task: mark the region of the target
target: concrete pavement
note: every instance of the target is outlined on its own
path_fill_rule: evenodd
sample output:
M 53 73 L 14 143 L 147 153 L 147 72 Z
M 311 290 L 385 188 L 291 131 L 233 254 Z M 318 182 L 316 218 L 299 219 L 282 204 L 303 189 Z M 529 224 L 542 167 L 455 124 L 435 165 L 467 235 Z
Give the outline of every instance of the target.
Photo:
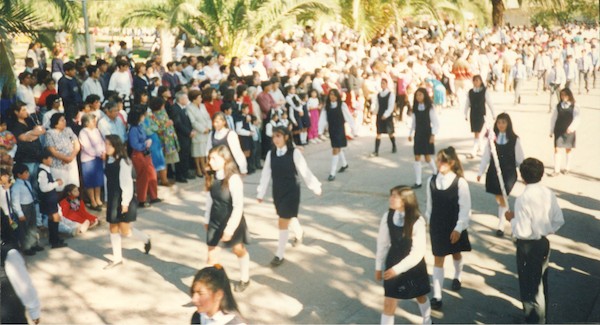
M 276 248 L 278 235 L 276 214 L 270 197 L 259 205 L 254 198 L 260 174 L 245 177 L 245 213 L 252 236 L 252 243 L 248 248 L 251 255 L 251 286 L 243 293 L 235 293 L 242 315 L 251 323 L 378 323 L 384 290 L 374 279 L 374 254 L 379 221 L 386 208 L 389 188 L 399 184 L 413 184 L 412 147 L 406 140 L 408 129 L 402 124 L 397 126 L 398 154 L 391 154 L 390 142 L 383 137 L 379 158 L 368 158 L 374 143 L 374 133 L 364 128 L 361 137 L 349 142 L 347 152 L 350 168 L 333 182 L 327 182 L 331 153 L 329 143 L 307 146 L 305 155 L 312 170 L 323 183 L 323 195 L 317 198 L 303 186 L 300 213 L 300 220 L 305 230 L 304 245 L 296 248 L 288 246 L 285 263 L 275 270 L 268 266 Z M 205 233 L 202 227 L 205 199 L 201 192 L 202 183 L 197 180 L 171 189 L 160 188 L 160 195 L 166 202 L 141 211 L 135 226 L 151 235 L 153 247 L 150 255 L 143 255 L 143 244 L 133 240 L 123 240 L 125 265 L 108 271 L 102 269 L 111 254 L 107 226 L 91 231 L 79 238 L 69 240 L 67 249 L 47 250 L 28 260 L 28 267 L 43 304 L 42 323 L 108 323 L 131 324 L 188 322 L 194 309 L 190 304 L 189 285 L 196 270 L 203 267 L 206 257 Z M 544 177 L 542 182 L 556 192 L 567 224 L 551 237 L 549 323 L 600 322 L 600 195 L 598 162 L 600 153 L 596 135 L 600 119 L 600 90 L 595 89 L 588 95 L 575 95 L 584 119 L 579 129 L 572 174 L 555 178 Z M 471 226 L 469 230 L 473 251 L 464 255 L 463 290 L 454 293 L 449 288 L 453 272 L 452 262 L 447 261 L 443 311 L 432 313 L 435 323 L 522 323 L 515 259 L 515 248 L 508 229 L 505 238 L 495 238 L 496 206 L 492 195 L 485 193 L 484 181 L 476 182 L 479 159 L 467 160 L 462 158 L 473 201 Z M 553 141 L 548 137 L 550 116 L 547 111 L 548 94 L 534 95 L 534 81 L 526 83 L 522 105 L 513 106 L 512 93 L 493 92 L 496 113 L 507 111 L 512 117 L 516 132 L 521 138 L 526 157 L 538 157 L 551 170 Z M 436 151 L 451 144 L 462 154 L 469 152 L 472 140 L 461 110 L 452 109 L 441 112 L 441 131 L 436 140 Z M 396 313 L 396 323 L 414 323 L 421 320 L 415 301 L 402 301 Z M 223 251 L 220 258 L 231 279 L 239 280 L 238 265 L 233 253 Z M 425 210 L 425 186 L 417 191 L 421 209 Z M 519 182 L 513 190 L 511 201 L 522 192 L 524 185 Z M 428 247 L 426 259 L 431 275 L 433 258 Z M 430 174 L 428 167 L 423 167 L 425 180 Z

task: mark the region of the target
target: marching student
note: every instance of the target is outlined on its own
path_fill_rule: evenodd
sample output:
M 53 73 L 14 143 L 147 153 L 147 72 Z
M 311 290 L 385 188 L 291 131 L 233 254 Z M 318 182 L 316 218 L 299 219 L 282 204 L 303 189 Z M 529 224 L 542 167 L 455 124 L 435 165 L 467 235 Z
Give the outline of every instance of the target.
M 375 151 L 369 156 L 374 157 L 378 156 L 381 139 L 381 134 L 388 134 L 393 147 L 392 148 L 392 153 L 396 153 L 397 149 L 394 134 L 394 129 L 393 118 L 391 118 L 394 108 L 395 100 L 395 95 L 388 87 L 388 80 L 385 78 L 381 78 L 381 90 L 372 101 L 371 113 L 376 114 L 376 123 L 377 131 L 375 143 Z
M 555 194 L 540 183 L 544 170 L 544 166 L 542 162 L 534 158 L 526 158 L 519 167 L 521 176 L 526 184 L 525 191 L 515 200 L 514 211 L 506 211 L 506 219 L 511 222 L 513 235 L 516 239 L 516 255 L 520 294 L 526 323 L 546 323 L 548 300 L 548 267 L 550 248 L 547 236 L 556 232 L 564 223 L 564 219 L 562 211 L 558 205 Z
M 228 147 L 241 174 L 247 174 L 247 161 L 241 147 L 239 138 L 234 129 L 228 128 L 228 122 L 225 113 L 221 112 L 217 112 L 213 115 L 212 120 L 213 130 L 210 132 L 209 139 L 207 143 L 207 156 L 211 149 L 220 145 L 224 145 Z
M 394 324 L 394 316 L 398 299 L 409 299 L 416 298 L 423 318 L 423 324 L 431 324 L 431 307 L 426 295 L 431 291 L 424 257 L 426 248 L 426 222 L 420 213 L 417 199 L 413 190 L 407 186 L 396 186 L 390 190 L 389 209 L 383 216 L 380 223 L 377 244 L 375 275 L 376 281 L 384 280 L 385 295 L 381 320 L 381 324 Z
M 208 191 L 207 196 L 205 214 L 205 228 L 207 232 L 207 243 L 208 249 L 207 264 L 212 265 L 218 260 L 219 244 L 231 248 L 233 253 L 237 256 L 240 267 L 240 281 L 235 284 L 235 291 L 240 292 L 244 291 L 250 284 L 249 273 L 250 256 L 244 245 L 248 243 L 249 235 L 245 219 L 243 214 L 244 204 L 243 183 L 235 161 L 228 147 L 224 145 L 218 145 L 210 150 L 208 155 L 210 170 L 214 173 L 205 179 L 205 190 Z
M 480 75 L 475 75 L 473 78 L 473 88 L 468 93 L 468 94 L 464 108 L 465 121 L 470 121 L 471 131 L 474 135 L 474 140 L 472 149 L 470 154 L 466 155 L 468 159 L 472 159 L 481 149 L 481 139 L 480 137 L 482 129 L 485 123 L 486 109 L 489 109 L 493 119 L 495 115 L 493 108 L 490 94 L 487 90 Z
M 107 213 L 106 219 L 109 224 L 111 247 L 112 245 L 113 259 L 104 269 L 110 269 L 123 264 L 122 251 L 122 237 L 128 237 L 132 236 L 144 242 L 144 250 L 147 255 L 151 248 L 151 241 L 148 235 L 133 227 L 130 223 L 136 221 L 138 202 L 134 195 L 134 187 L 132 175 L 133 164 L 127 155 L 127 150 L 125 145 L 119 136 L 115 135 L 107 135 L 105 144 L 107 159 L 105 170 L 106 179 Z
M 239 325 L 246 324 L 239 315 L 239 310 L 231 289 L 230 281 L 223 267 L 219 264 L 206 267 L 197 272 L 194 278 L 190 291 L 193 303 L 197 309 L 192 315 L 191 324 L 222 324 Z
M 478 183 L 487 167 L 485 187 L 487 193 L 494 194 L 498 207 L 498 217 L 499 219 L 496 234 L 500 238 L 504 235 L 505 213 L 508 209 L 507 205 L 502 194 L 496 166 L 492 156 L 491 150 L 496 150 L 506 194 L 508 196 L 517 180 L 517 169 L 524 158 L 523 151 L 519 137 L 515 134 L 510 116 L 506 113 L 501 113 L 496 118 L 493 130 L 494 134 L 494 148 L 490 148 L 490 141 L 488 141 L 485 147 L 480 164 L 477 179 Z
M 575 104 L 575 100 L 572 92 L 569 88 L 565 88 L 560 91 L 560 100 L 552 114 L 551 121 L 550 137 L 554 136 L 554 172 L 548 176 L 554 177 L 561 174 L 559 173 L 568 174 L 570 170 L 570 164 L 572 160 L 572 151 L 575 147 L 576 143 L 576 130 L 580 123 L 580 110 Z M 564 150 L 566 154 L 566 162 L 564 171 L 560 169 L 562 160 L 561 153 Z
M 461 276 L 463 265 L 461 252 L 471 250 L 467 230 L 470 218 L 471 200 L 468 184 L 463 175 L 462 165 L 453 147 L 449 147 L 439 151 L 437 155 L 438 174 L 431 177 L 428 182 L 427 193 L 427 206 L 425 216 L 429 222 L 432 250 L 434 257 L 433 280 L 433 297 L 430 302 L 433 309 L 442 309 L 442 291 L 444 279 L 444 260 L 446 255 L 452 255 L 455 271 L 451 290 L 458 291 L 461 287 Z
M 271 179 L 273 180 L 273 198 L 278 217 L 279 236 L 278 249 L 270 265 L 275 267 L 283 264 L 285 249 L 289 235 L 289 226 L 294 232 L 295 236 L 293 246 L 301 244 L 303 236 L 303 231 L 298 220 L 298 215 L 300 200 L 300 175 L 305 180 L 307 187 L 317 195 L 321 195 L 321 184 L 310 170 L 300 150 L 295 149 L 290 131 L 283 127 L 276 127 L 273 131 L 273 146 L 266 157 L 261 176 L 257 197 L 259 204 L 263 201 Z
M 249 113 L 249 106 L 244 103 L 241 106 L 241 110 L 237 120 L 235 123 L 235 130 L 238 135 L 239 140 L 242 152 L 243 152 L 247 162 L 248 174 L 251 174 L 255 172 L 253 164 L 250 164 L 251 160 L 250 159 L 254 144 L 253 138 L 254 134 L 251 121 L 252 117 Z
M 438 117 L 434 110 L 431 98 L 425 88 L 418 88 L 414 95 L 413 112 L 412 123 L 408 139 L 410 143 L 413 139 L 414 134 L 414 145 L 413 149 L 415 162 L 414 163 L 414 168 L 416 181 L 412 188 L 415 189 L 422 187 L 422 175 L 421 156 L 424 155 L 424 158 L 431 168 L 434 175 L 437 173 L 436 163 L 430 158 L 435 152 L 434 145 L 435 137 L 439 129 L 439 122 Z
M 354 136 L 357 137 L 354 121 L 345 102 L 343 102 L 338 89 L 330 89 L 325 105 L 320 115 L 318 124 L 319 128 L 319 134 L 322 135 L 327 126 L 329 132 L 333 156 L 332 158 L 330 174 L 327 181 L 335 180 L 337 165 L 341 158 L 342 167 L 337 172 L 342 173 L 349 167 L 343 150 L 347 145 L 347 141 L 345 129 L 345 123 L 348 123 Z

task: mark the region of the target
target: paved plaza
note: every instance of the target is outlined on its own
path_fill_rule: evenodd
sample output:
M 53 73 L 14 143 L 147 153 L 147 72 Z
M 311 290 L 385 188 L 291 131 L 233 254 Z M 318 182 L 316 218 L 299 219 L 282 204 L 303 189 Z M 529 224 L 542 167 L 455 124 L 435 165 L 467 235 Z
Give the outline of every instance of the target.
M 365 126 L 357 139 L 350 141 L 346 152 L 350 168 L 331 182 L 327 182 L 331 153 L 329 142 L 307 146 L 305 153 L 309 166 L 323 184 L 323 195 L 317 198 L 303 186 L 300 213 L 300 220 L 305 230 L 304 246 L 287 248 L 284 264 L 275 269 L 268 267 L 277 245 L 277 219 L 270 195 L 261 205 L 255 199 L 260 173 L 245 177 L 245 214 L 253 240 L 248 248 L 251 255 L 251 285 L 244 293 L 235 293 L 243 317 L 250 323 L 378 323 L 383 301 L 383 287 L 374 280 L 374 258 L 379 220 L 387 208 L 388 189 L 399 184 L 414 184 L 412 144 L 407 142 L 408 129 L 405 124 L 397 124 L 398 153 L 392 154 L 388 139 L 383 138 L 379 157 L 368 158 L 374 144 L 374 131 Z M 188 323 L 194 310 L 189 294 L 189 286 L 195 273 L 206 261 L 203 184 L 197 179 L 189 183 L 159 190 L 165 202 L 141 211 L 135 226 L 151 235 L 153 248 L 150 255 L 143 254 L 143 244 L 134 240 L 123 240 L 125 265 L 109 270 L 102 270 L 112 255 L 106 223 L 78 238 L 68 240 L 69 248 L 45 251 L 28 260 L 28 267 L 41 299 L 43 323 L 74 323 L 163 324 Z M 600 89 L 595 89 L 586 95 L 574 95 L 582 115 L 571 174 L 554 178 L 544 177 L 542 183 L 554 190 L 565 216 L 565 224 L 556 235 L 551 236 L 549 323 L 600 322 L 600 148 L 597 135 L 600 124 Z M 485 193 L 485 183 L 475 181 L 480 159 L 466 160 L 463 156 L 470 150 L 472 139 L 461 109 L 443 109 L 440 116 L 441 130 L 436 140 L 436 150 L 452 144 L 461 155 L 473 202 L 471 224 L 469 230 L 473 251 L 464 255 L 463 289 L 457 293 L 449 290 L 453 270 L 452 263 L 447 260 L 443 311 L 433 311 L 433 323 L 520 323 L 522 319 L 515 260 L 515 248 L 508 229 L 504 239 L 495 236 L 497 206 L 492 195 Z M 526 83 L 522 105 L 513 106 L 513 93 L 493 92 L 496 114 L 505 111 L 511 115 L 516 133 L 520 136 L 526 157 L 535 157 L 543 161 L 549 173 L 553 164 L 553 139 L 549 137 L 548 93 L 535 94 L 535 80 Z M 396 323 L 415 323 L 421 320 L 416 301 L 402 301 L 397 309 Z M 237 260 L 231 252 L 223 251 L 220 260 L 233 280 L 239 279 Z M 417 191 L 421 209 L 425 209 L 425 186 Z M 519 181 L 513 190 L 511 201 L 523 191 L 525 185 Z M 428 247 L 426 258 L 430 276 L 433 268 L 433 257 Z M 428 167 L 423 167 L 425 178 L 431 173 Z

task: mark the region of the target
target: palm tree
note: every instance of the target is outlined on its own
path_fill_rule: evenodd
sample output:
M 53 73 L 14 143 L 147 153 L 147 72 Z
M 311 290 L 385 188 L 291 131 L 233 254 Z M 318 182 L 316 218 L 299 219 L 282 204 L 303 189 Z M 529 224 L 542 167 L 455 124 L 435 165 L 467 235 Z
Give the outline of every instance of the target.
M 374 38 L 378 32 L 385 30 L 396 21 L 389 18 L 395 16 L 396 11 L 396 7 L 393 1 L 389 0 L 340 0 L 340 7 L 344 9 L 341 14 L 341 20 L 344 25 L 352 29 L 358 33 L 359 39 L 363 42 L 367 42 Z
M 144 6 L 134 9 L 126 18 L 122 20 L 121 25 L 126 26 L 136 23 L 147 23 L 149 22 L 156 23 L 159 31 L 161 44 L 161 59 L 163 65 L 172 60 L 173 37 L 170 30 L 182 26 L 188 26 L 187 20 L 199 14 L 197 11 L 197 1 L 191 0 L 169 0 L 164 3 L 150 6 Z
M 15 90 L 15 74 L 13 69 L 14 59 L 11 42 L 12 35 L 17 34 L 27 34 L 31 36 L 35 35 L 34 29 L 38 26 L 39 22 L 33 13 L 33 10 L 28 6 L 18 1 L 2 0 L 0 3 L 0 71 L 4 72 L 0 74 L 0 87 L 10 95 L 14 94 Z M 5 84 L 8 87 L 4 88 Z
M 246 55 L 251 47 L 256 44 L 263 37 L 286 21 L 300 16 L 305 17 L 318 14 L 333 14 L 338 7 L 329 0 L 269 0 L 265 1 L 257 0 L 204 0 L 199 7 L 199 13 L 191 23 L 195 24 L 206 33 L 206 36 L 215 50 L 229 57 Z

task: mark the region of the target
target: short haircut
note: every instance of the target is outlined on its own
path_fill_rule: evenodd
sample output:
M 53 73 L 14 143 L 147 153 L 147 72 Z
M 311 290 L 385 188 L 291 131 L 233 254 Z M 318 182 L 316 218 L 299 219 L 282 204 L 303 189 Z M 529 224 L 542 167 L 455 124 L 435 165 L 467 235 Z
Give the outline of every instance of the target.
M 176 102 L 179 102 L 180 99 L 188 96 L 187 95 L 185 92 L 181 91 L 180 91 L 175 94 Z
M 32 74 L 28 72 L 23 72 L 19 74 L 18 78 L 21 83 L 25 78 L 32 76 Z
M 87 67 L 87 71 L 90 76 L 96 72 L 98 70 L 98 66 L 94 65 L 90 65 Z
M 65 117 L 66 116 L 62 113 L 54 113 L 50 119 L 50 128 L 55 128 L 61 118 Z
M 100 97 L 98 95 L 94 94 L 91 94 L 86 97 L 85 102 L 87 104 L 92 104 L 97 101 L 100 101 Z
M 59 95 L 57 94 L 51 94 L 46 97 L 46 102 L 45 100 L 46 107 L 51 108 L 55 102 L 56 102 L 61 99 Z
M 42 162 L 47 159 L 47 158 L 52 157 L 52 153 L 46 148 L 44 148 L 41 153 L 40 156 L 40 162 Z
M 22 163 L 19 163 L 15 164 L 12 170 L 15 178 L 23 174 L 24 173 L 29 171 L 28 167 L 24 164 Z
M 541 179 L 543 175 L 544 171 L 544 167 L 543 163 L 539 160 L 535 158 L 526 158 L 521 164 L 519 168 L 522 177 L 526 184 L 531 184 L 538 183 Z
M 63 65 L 63 70 L 66 71 L 72 70 L 75 69 L 75 63 L 71 61 L 68 62 Z
M 103 108 L 104 111 L 110 111 L 115 108 L 117 107 L 117 102 L 112 100 L 110 100 L 106 102 Z
M 91 120 L 95 119 L 95 115 L 90 113 L 87 113 L 83 115 L 81 119 L 81 124 L 83 127 L 87 127 L 87 126 Z

